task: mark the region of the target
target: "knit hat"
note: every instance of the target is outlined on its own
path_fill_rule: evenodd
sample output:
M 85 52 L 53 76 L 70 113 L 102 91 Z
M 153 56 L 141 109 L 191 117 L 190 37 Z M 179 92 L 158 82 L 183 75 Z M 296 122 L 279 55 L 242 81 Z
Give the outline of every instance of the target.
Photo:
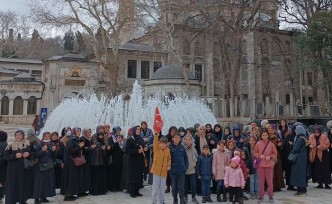
M 240 162 L 240 157 L 236 156 L 232 158 L 231 161 L 237 164 L 238 166 Z

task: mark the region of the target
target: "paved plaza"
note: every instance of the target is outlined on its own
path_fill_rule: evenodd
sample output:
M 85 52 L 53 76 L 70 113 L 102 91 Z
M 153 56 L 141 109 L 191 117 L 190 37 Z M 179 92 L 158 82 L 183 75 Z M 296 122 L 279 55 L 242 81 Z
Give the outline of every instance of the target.
M 151 203 L 150 197 L 151 195 L 151 186 L 145 186 L 140 192 L 144 195 L 143 197 L 131 198 L 129 194 L 120 192 L 118 193 L 111 193 L 111 192 L 106 195 L 100 196 L 89 196 L 80 198 L 75 201 L 69 202 L 63 202 L 63 196 L 59 195 L 59 191 L 57 191 L 57 196 L 49 199 L 51 202 L 49 203 L 57 203 L 88 204 L 102 204 L 106 203 L 115 204 L 147 204 Z M 309 182 L 308 192 L 306 197 L 297 197 L 293 195 L 296 192 L 283 190 L 282 192 L 277 192 L 274 197 L 275 203 L 286 204 L 313 204 L 332 203 L 332 190 L 320 189 L 313 188 L 317 185 Z M 0 129 L 8 132 L 10 139 L 12 139 L 14 134 L 15 130 L 17 130 L 17 126 L 13 125 L 0 124 Z M 166 196 L 166 204 L 172 204 L 172 197 L 169 192 Z M 243 203 L 253 204 L 257 203 L 257 200 L 250 200 Z M 30 127 L 28 126 L 18 126 L 26 132 Z M 216 195 L 212 195 L 211 197 L 215 204 L 216 202 Z M 268 197 L 266 194 L 264 203 L 268 203 Z M 35 201 L 31 199 L 27 202 L 31 204 Z M 201 197 L 198 197 L 198 199 L 201 204 Z M 191 203 L 191 199 L 189 199 L 189 203 Z
M 55 203 L 89 204 L 102 204 L 106 203 L 115 204 L 147 204 L 151 203 L 150 197 L 151 193 L 151 186 L 146 186 L 140 191 L 143 195 L 143 197 L 132 198 L 126 193 L 111 193 L 111 192 L 106 195 L 98 196 L 92 196 L 82 197 L 76 200 L 77 201 L 65 202 L 63 200 L 63 196 L 59 195 L 59 193 L 57 190 L 57 196 L 53 198 L 49 198 L 50 203 Z M 295 192 L 283 190 L 284 191 L 275 193 L 274 199 L 276 204 L 313 204 L 332 203 L 332 190 L 321 189 L 317 189 L 312 186 L 316 186 L 310 183 L 309 185 L 308 192 L 306 197 L 298 197 L 294 196 Z M 170 192 L 166 196 L 166 204 L 172 204 L 172 197 Z M 258 200 L 248 200 L 243 203 L 252 204 L 256 204 Z M 211 197 L 214 203 L 219 203 L 216 200 L 216 196 L 214 193 Z M 268 198 L 266 194 L 264 203 L 268 203 Z M 28 203 L 32 204 L 34 200 L 29 200 Z M 198 197 L 199 202 L 201 203 L 201 197 Z M 191 199 L 189 199 L 189 204 L 191 203 Z M 230 203 L 229 201 L 225 203 Z

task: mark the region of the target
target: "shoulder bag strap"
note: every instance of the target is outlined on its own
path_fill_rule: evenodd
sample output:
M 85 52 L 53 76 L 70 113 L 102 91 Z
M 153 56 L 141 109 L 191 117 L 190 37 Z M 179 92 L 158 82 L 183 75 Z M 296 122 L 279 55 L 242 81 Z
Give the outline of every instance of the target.
M 269 140 L 264 148 L 263 153 L 262 151 L 262 155 L 263 155 L 270 141 Z

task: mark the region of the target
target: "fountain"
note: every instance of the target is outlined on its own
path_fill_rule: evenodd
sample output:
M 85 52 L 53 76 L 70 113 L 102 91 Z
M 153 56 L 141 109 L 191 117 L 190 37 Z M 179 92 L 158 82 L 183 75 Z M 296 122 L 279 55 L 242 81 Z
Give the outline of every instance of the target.
M 155 108 L 155 106 L 159 108 L 161 116 L 164 122 L 163 134 L 167 134 L 170 126 L 183 127 L 192 127 L 196 123 L 206 124 L 209 123 L 213 125 L 217 123 L 213 114 L 209 108 L 198 99 L 189 99 L 189 97 L 176 97 L 171 99 L 164 96 L 162 101 L 160 97 L 151 97 L 146 100 L 143 97 L 143 90 L 136 80 L 133 86 L 133 92 L 129 101 L 125 101 L 121 95 L 115 97 L 110 99 L 104 96 L 98 98 L 94 93 L 86 94 L 82 93 L 83 97 L 70 98 L 65 100 L 57 107 L 53 110 L 41 132 L 50 131 L 50 132 L 55 131 L 61 132 L 62 127 L 72 127 L 91 128 L 94 133 L 97 125 L 110 124 L 112 127 L 116 125 L 121 127 L 124 133 L 126 133 L 127 129 L 136 125 L 139 125 L 141 121 L 147 121 L 151 129 L 153 125 Z M 156 94 L 160 96 L 163 94 L 162 93 Z

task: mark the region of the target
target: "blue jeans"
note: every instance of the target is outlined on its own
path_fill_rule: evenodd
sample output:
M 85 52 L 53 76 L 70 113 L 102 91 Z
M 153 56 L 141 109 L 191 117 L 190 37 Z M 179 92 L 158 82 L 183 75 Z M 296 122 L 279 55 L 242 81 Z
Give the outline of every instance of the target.
M 202 196 L 210 196 L 210 189 L 211 179 L 202 179 L 201 182 Z
M 258 195 L 259 189 L 259 182 L 257 174 L 257 172 L 254 173 L 256 174 L 251 174 L 250 177 L 250 191 L 251 195 Z
M 157 175 L 153 175 L 152 193 L 151 199 L 153 204 L 157 204 L 159 200 L 159 203 L 165 203 L 165 191 L 166 177 L 162 177 Z
M 185 195 L 186 197 L 189 191 L 189 184 L 190 186 L 192 198 L 195 198 L 196 196 L 196 174 L 194 173 L 195 174 L 191 174 L 185 175 Z
M 180 200 L 180 204 L 183 204 L 184 202 L 184 190 L 185 178 L 185 174 L 170 174 L 171 178 L 172 188 L 172 194 L 174 201 L 178 201 L 177 196 L 179 193 Z
M 217 192 L 218 192 L 222 194 L 224 190 L 224 180 L 216 180 L 217 184 Z

